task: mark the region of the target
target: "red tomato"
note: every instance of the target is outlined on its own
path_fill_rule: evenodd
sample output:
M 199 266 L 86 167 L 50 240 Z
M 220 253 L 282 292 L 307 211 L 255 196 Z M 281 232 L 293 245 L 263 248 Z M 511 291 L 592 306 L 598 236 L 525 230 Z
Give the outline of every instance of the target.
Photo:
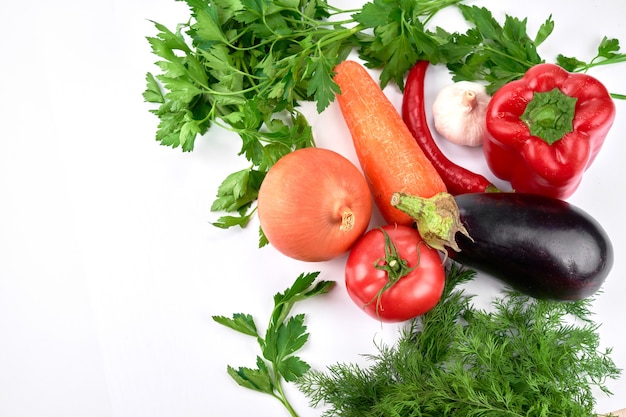
M 387 225 L 381 228 L 373 229 L 369 231 L 359 239 L 350 252 L 346 265 L 345 278 L 347 291 L 353 301 L 369 315 L 383 322 L 398 322 L 408 320 L 423 314 L 433 308 L 441 298 L 445 281 L 445 270 L 438 251 L 426 245 L 417 231 L 411 227 Z M 388 273 L 386 269 L 404 269 L 397 278 L 394 272 Z M 387 233 L 388 239 L 383 231 Z

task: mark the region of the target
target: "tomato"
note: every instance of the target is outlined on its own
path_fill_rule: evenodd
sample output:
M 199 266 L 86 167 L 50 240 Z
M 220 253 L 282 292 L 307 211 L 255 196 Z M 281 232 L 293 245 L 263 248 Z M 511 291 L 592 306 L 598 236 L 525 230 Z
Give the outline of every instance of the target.
M 445 281 L 445 270 L 438 251 L 426 245 L 416 229 L 407 226 L 395 225 L 388 225 L 366 232 L 354 245 L 348 257 L 345 272 L 346 289 L 352 300 L 369 315 L 383 322 L 401 322 L 421 315 L 433 308 L 441 298 Z

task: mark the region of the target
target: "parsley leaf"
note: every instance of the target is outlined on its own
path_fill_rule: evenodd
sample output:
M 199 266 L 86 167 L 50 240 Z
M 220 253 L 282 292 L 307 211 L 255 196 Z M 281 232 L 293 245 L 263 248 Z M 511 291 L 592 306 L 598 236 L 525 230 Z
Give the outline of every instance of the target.
M 300 314 L 292 317 L 285 323 L 280 323 L 277 328 L 271 327 L 267 331 L 263 348 L 263 354 L 266 359 L 289 373 L 289 378 L 281 372 L 284 378 L 289 382 L 296 378 L 301 376 L 309 369 L 308 365 L 301 363 L 301 359 L 290 355 L 302 348 L 308 339 L 308 333 L 306 333 L 306 327 L 304 324 L 304 315 Z M 292 364 L 297 365 L 293 368 L 289 367 Z
M 245 169 L 233 173 L 227 176 L 218 189 L 217 198 L 213 203 L 211 207 L 211 211 L 224 211 L 231 212 L 235 211 L 242 212 L 246 212 L 254 200 L 257 198 L 261 183 L 266 173 L 251 169 Z
M 256 338 L 263 355 L 256 358 L 256 368 L 227 366 L 227 372 L 236 383 L 245 388 L 265 393 L 277 398 L 292 415 L 296 415 L 282 388 L 282 381 L 293 382 L 299 379 L 309 371 L 310 366 L 299 357 L 294 354 L 302 348 L 308 340 L 309 335 L 304 323 L 305 315 L 300 314 L 289 316 L 291 310 L 296 303 L 312 297 L 325 294 L 331 290 L 335 283 L 331 281 L 319 281 L 314 284 L 320 272 L 313 272 L 300 274 L 292 285 L 282 293 L 277 293 L 274 297 L 274 306 L 264 338 L 260 334 L 252 316 L 248 314 L 236 313 L 230 318 L 222 316 L 213 316 L 214 321 L 233 330 Z
M 214 316 L 213 319 L 217 322 L 236 331 L 240 332 L 247 335 L 254 336 L 258 336 L 257 329 L 253 318 L 250 314 L 246 314 L 237 313 L 233 315 L 232 319 L 227 317 L 219 316 Z
M 464 18 L 473 26 L 464 33 L 448 33 L 440 27 L 437 31 L 438 37 L 449 39 L 441 47 L 444 61 L 451 72 L 455 81 L 466 80 L 474 81 L 481 80 L 487 81 L 487 92 L 492 94 L 503 85 L 511 81 L 522 77 L 527 70 L 535 65 L 543 62 L 537 51 L 537 46 L 549 36 L 555 26 L 550 15 L 539 29 L 537 34 L 532 39 L 527 33 L 527 19 L 520 19 L 507 15 L 503 24 L 499 23 L 486 7 L 468 6 L 462 4 L 458 6 Z
M 163 96 L 163 93 L 157 81 L 154 76 L 150 72 L 146 76 L 147 85 L 146 89 L 143 94 L 144 100 L 151 103 L 160 103 L 158 104 L 164 103 L 165 100 Z
M 227 366 L 227 372 L 235 381 L 239 385 L 245 388 L 272 395 L 275 389 L 272 379 L 266 364 L 258 357 L 257 364 L 257 368 L 255 369 L 243 367 L 236 369 L 230 366 Z
M 626 53 L 621 53 L 619 41 L 605 36 L 603 38 L 598 46 L 596 56 L 588 62 L 583 61 L 573 57 L 567 57 L 561 54 L 557 55 L 557 64 L 571 72 L 586 72 L 590 69 L 597 66 L 613 64 L 626 62 Z M 611 97 L 618 99 L 626 99 L 626 94 L 611 93 Z
M 576 72 L 585 72 L 595 66 L 626 62 L 626 53 L 621 53 L 620 46 L 618 39 L 611 39 L 605 36 L 603 38 L 598 46 L 596 56 L 588 62 L 585 62 L 572 57 L 566 57 L 560 53 L 557 57 L 557 63 L 569 71 Z
M 295 382 L 298 378 L 302 377 L 305 373 L 309 371 L 310 367 L 307 363 L 303 361 L 299 358 L 295 356 L 290 356 L 278 363 L 278 371 L 283 377 L 287 382 Z
M 425 28 L 425 24 L 435 14 L 446 7 L 459 3 L 463 0 L 427 0 L 419 2 L 404 0 L 375 0 L 364 5 L 361 11 L 353 15 L 355 21 L 363 25 L 364 29 L 373 29 L 373 36 L 360 36 L 359 56 L 364 59 L 369 67 L 382 67 L 380 82 L 381 87 L 385 87 L 391 80 L 403 90 L 404 82 L 404 77 L 411 67 L 420 59 L 426 59 L 434 63 L 439 62 L 439 43 L 437 38 Z
M 332 79 L 332 74 L 334 74 L 333 62 L 322 57 L 313 57 L 307 70 L 311 77 L 311 81 L 307 89 L 307 96 L 317 96 L 317 111 L 321 113 L 334 99 L 335 95 L 341 91 L 338 86 Z

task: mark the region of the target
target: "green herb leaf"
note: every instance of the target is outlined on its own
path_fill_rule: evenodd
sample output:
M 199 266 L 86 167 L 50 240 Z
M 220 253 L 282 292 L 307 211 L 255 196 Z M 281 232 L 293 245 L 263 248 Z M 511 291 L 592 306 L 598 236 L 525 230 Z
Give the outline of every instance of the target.
M 213 320 L 220 324 L 247 335 L 258 337 L 257 329 L 252 316 L 248 314 L 237 313 L 233 315 L 232 319 L 222 316 L 212 316 Z
M 361 37 L 359 56 L 365 60 L 369 67 L 382 67 L 380 78 L 380 84 L 383 88 L 392 80 L 402 91 L 404 87 L 404 77 L 410 68 L 420 59 L 426 59 L 434 63 L 439 61 L 439 41 L 432 33 L 425 29 L 424 23 L 439 11 L 451 5 L 462 2 L 458 0 L 419 2 L 400 0 L 385 1 L 381 0 L 375 0 L 364 5 L 361 11 L 353 15 L 354 19 L 365 28 L 373 29 L 373 37 Z
M 385 25 L 388 21 L 391 4 L 387 2 L 387 6 L 382 0 L 374 0 L 363 5 L 361 10 L 353 15 L 354 20 L 359 23 L 368 28 L 374 28 Z
M 626 62 L 626 54 L 621 52 L 619 41 L 616 39 L 612 39 L 605 36 L 601 41 L 598 47 L 596 56 L 588 62 L 585 62 L 575 58 L 570 57 L 566 57 L 561 54 L 557 55 L 557 64 L 572 72 L 585 72 L 594 66 L 605 65 Z
M 211 211 L 226 211 L 231 212 L 246 209 L 257 197 L 260 186 L 265 173 L 250 169 L 245 169 L 233 173 L 227 176 L 218 188 L 217 198 L 213 203 L 211 207 Z
M 285 324 L 280 324 L 277 329 L 273 326 L 269 328 L 265 338 L 266 344 L 266 349 L 263 353 L 265 358 L 273 362 L 281 362 L 282 360 L 298 350 L 305 344 L 308 339 L 308 335 L 304 323 L 304 315 L 300 314 L 290 318 Z
M 286 325 L 282 326 L 278 329 L 278 336 L 276 340 L 276 344 L 279 358 L 284 358 L 301 349 L 309 338 L 304 321 L 304 314 L 299 314 L 290 318 Z
M 306 293 L 320 273 L 321 272 L 314 272 L 310 273 L 304 273 L 298 276 L 291 287 L 290 287 L 282 293 L 277 293 L 274 297 L 274 302 L 276 306 L 286 303 L 292 303 L 306 298 Z
M 205 47 L 211 45 L 213 42 L 218 43 L 227 43 L 227 40 L 221 28 L 221 22 L 218 14 L 219 10 L 218 8 L 202 7 L 195 8 L 194 16 L 197 21 L 191 26 L 197 36 L 202 39 Z
M 302 377 L 305 373 L 309 371 L 310 367 L 308 364 L 296 356 L 290 356 L 278 363 L 278 371 L 283 377 L 287 382 L 295 382 L 298 378 Z
M 163 94 L 157 81 L 151 73 L 147 73 L 146 78 L 147 84 L 146 89 L 143 94 L 144 100 L 147 102 L 163 104 L 165 100 Z
M 336 283 L 332 281 L 320 281 L 312 287 L 312 285 L 315 279 L 319 276 L 319 272 L 313 272 L 311 273 L 301 274 L 296 280 L 292 286 L 284 292 L 275 294 L 274 299 L 275 306 L 270 323 L 274 326 L 285 321 L 293 306 L 297 302 L 316 296 L 324 294 L 330 291 Z
M 556 63 L 566 70 L 572 72 L 578 71 L 582 68 L 587 66 L 587 63 L 578 59 L 574 57 L 567 57 L 561 54 L 557 55 Z
M 295 281 L 294 284 L 282 293 L 277 293 L 274 297 L 275 305 L 264 338 L 259 336 L 253 318 L 248 314 L 234 314 L 232 319 L 221 316 L 212 316 L 215 321 L 236 331 L 256 337 L 263 356 L 257 356 L 257 369 L 242 367 L 236 369 L 228 365 L 227 372 L 240 386 L 268 394 L 276 398 L 290 411 L 291 415 L 296 414 L 285 395 L 282 386 L 282 381 L 293 382 L 302 377 L 311 368 L 308 364 L 293 354 L 303 347 L 308 340 L 309 335 L 304 323 L 305 315 L 299 314 L 288 318 L 288 313 L 296 302 L 318 295 L 324 294 L 332 288 L 334 282 L 322 281 L 313 284 L 320 272 L 302 273 Z
M 235 369 L 229 365 L 227 368 L 227 372 L 235 381 L 239 386 L 272 395 L 275 388 L 267 367 L 263 361 L 256 361 L 259 365 L 259 369 L 254 369 L 242 367 Z
M 238 226 L 241 228 L 245 228 L 251 219 L 251 218 L 255 211 L 247 212 L 247 214 L 243 214 L 239 216 L 222 216 L 217 219 L 217 221 L 210 223 L 214 226 L 224 229 L 230 228 L 234 226 Z
M 333 81 L 332 76 L 334 73 L 334 62 L 328 59 L 320 57 L 312 57 L 307 72 L 311 78 L 311 81 L 307 89 L 307 95 L 317 97 L 317 111 L 320 113 L 334 100 L 335 94 L 339 94 L 340 90 L 337 84 Z
M 614 59 L 618 58 L 623 59 L 624 54 L 618 53 L 620 50 L 619 40 L 615 39 L 610 39 L 605 36 L 602 40 L 598 48 L 598 57 L 606 59 Z
M 259 247 L 261 248 L 269 244 L 269 241 L 263 231 L 261 227 L 259 227 Z
M 553 31 L 555 24 L 553 20 L 551 14 L 546 20 L 540 27 L 534 40 L 534 43 L 536 47 L 542 44 L 549 36 Z
M 464 18 L 474 26 L 464 34 L 454 33 L 448 35 L 448 41 L 441 48 L 444 60 L 452 73 L 454 81 L 465 80 L 475 81 L 484 80 L 488 82 L 487 89 L 488 93 L 492 94 L 503 85 L 511 81 L 522 77 L 527 70 L 535 65 L 543 62 L 537 51 L 537 43 L 527 35 L 527 19 L 521 20 L 506 14 L 504 23 L 500 24 L 486 7 L 468 6 L 461 4 L 459 7 Z M 534 39 L 541 42 L 552 32 L 553 22 L 549 17 L 540 28 Z M 445 30 L 438 30 L 439 37 L 445 36 Z

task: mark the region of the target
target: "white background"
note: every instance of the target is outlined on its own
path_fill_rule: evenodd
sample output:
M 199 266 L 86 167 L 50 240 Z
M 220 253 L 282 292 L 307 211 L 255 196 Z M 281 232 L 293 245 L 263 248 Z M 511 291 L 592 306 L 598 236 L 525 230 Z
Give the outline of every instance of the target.
M 2 2 L 0 9 L 0 275 L 0 417 L 178 417 L 266 415 L 287 415 L 275 399 L 240 388 L 225 374 L 226 365 L 252 366 L 258 349 L 253 340 L 215 324 L 210 316 L 244 312 L 253 314 L 263 329 L 272 305 L 272 295 L 290 285 L 301 272 L 322 270 L 321 278 L 339 282 L 332 294 L 301 304 L 296 311 L 306 313 L 311 337 L 301 356 L 318 370 L 337 362 L 362 362 L 362 354 L 375 353 L 374 341 L 394 342 L 398 326 L 381 325 L 359 311 L 347 298 L 342 282 L 345 257 L 327 263 L 306 264 L 285 258 L 270 248 L 257 249 L 257 219 L 245 230 L 219 230 L 209 224 L 221 214 L 209 212 L 218 185 L 226 175 L 247 165 L 239 156 L 239 138 L 216 128 L 196 142 L 196 151 L 185 154 L 159 145 L 154 139 L 157 121 L 142 98 L 146 71 L 157 71 L 146 37 L 157 34 L 149 18 L 172 28 L 190 17 L 185 4 L 171 0 L 107 0 L 98 2 L 33 0 L 29 2 Z M 616 252 L 615 266 L 594 306 L 604 347 L 614 346 L 613 358 L 621 368 L 626 368 L 626 343 L 623 332 L 626 280 L 624 208 L 625 102 L 617 102 L 617 118 L 605 145 L 571 202 L 585 209 L 607 228 Z M 504 3 L 509 14 L 528 18 L 531 34 L 551 13 L 556 23 L 554 34 L 539 51 L 550 62 L 558 52 L 589 59 L 603 35 L 619 38 L 626 48 L 623 1 L 615 0 L 502 2 L 493 0 L 474 3 L 489 7 L 500 21 Z M 335 104 L 319 116 L 305 106 L 319 146 L 335 149 L 355 161 L 349 137 Z M 626 407 L 626 377 L 608 384 L 615 396 L 598 395 L 598 413 Z M 626 93 L 623 64 L 592 71 L 611 91 Z M 489 175 L 479 153 L 444 147 L 461 164 Z M 496 281 L 481 275 L 470 288 L 485 302 L 501 288 Z M 440 67 L 428 73 L 428 99 L 450 79 Z M 321 410 L 308 409 L 306 399 L 291 387 L 288 392 L 301 416 L 320 416 Z M 436 21 L 450 29 L 460 16 L 450 10 Z M 396 88 L 385 90 L 396 105 L 401 103 Z M 343 9 L 363 4 L 357 0 L 340 4 Z

